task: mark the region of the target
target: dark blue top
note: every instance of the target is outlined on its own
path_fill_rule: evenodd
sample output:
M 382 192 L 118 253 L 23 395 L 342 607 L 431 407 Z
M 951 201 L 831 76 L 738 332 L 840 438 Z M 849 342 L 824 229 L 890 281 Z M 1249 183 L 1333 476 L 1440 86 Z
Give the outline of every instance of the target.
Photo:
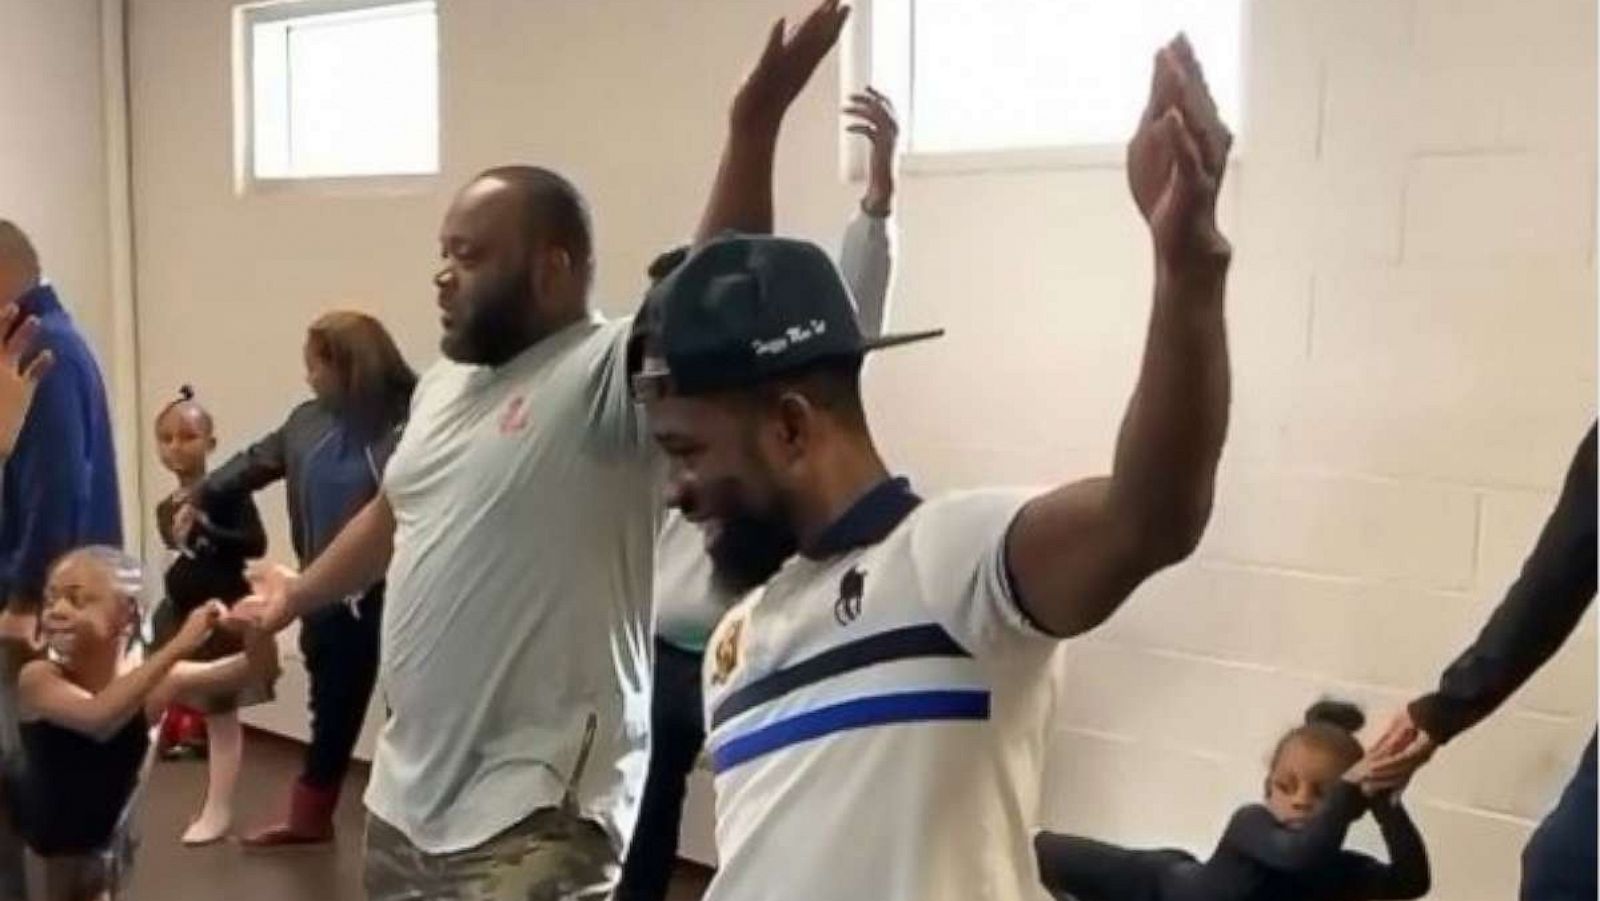
M 49 285 L 40 285 L 21 297 L 22 313 L 37 317 L 41 325 L 34 352 L 52 351 L 56 362 L 41 382 L 15 448 L 4 468 L 4 490 L 0 502 L 0 586 L 5 596 L 36 603 L 41 600 L 47 567 L 65 552 L 87 544 L 122 545 L 119 497 L 111 423 L 102 377 L 94 356 Z

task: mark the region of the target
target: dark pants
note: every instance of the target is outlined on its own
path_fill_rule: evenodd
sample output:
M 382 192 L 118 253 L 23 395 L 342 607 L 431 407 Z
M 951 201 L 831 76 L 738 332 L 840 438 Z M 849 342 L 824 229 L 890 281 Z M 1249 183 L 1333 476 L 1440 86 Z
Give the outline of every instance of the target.
M 1596 865 L 1597 813 L 1596 740 L 1592 737 L 1576 771 L 1566 788 L 1557 806 L 1534 833 L 1522 855 L 1522 880 L 1520 896 L 1523 901 L 1591 901 L 1597 897 Z
M 701 655 L 688 652 L 656 639 L 652 707 L 651 758 L 636 829 L 623 868 L 622 879 L 614 897 L 615 901 L 660 901 L 664 898 L 676 863 L 680 825 L 688 778 L 705 740 L 701 687 Z
M 1041 883 L 1054 897 L 1063 901 L 1177 901 L 1197 894 L 1190 890 L 1200 869 L 1200 863 L 1186 852 L 1175 850 L 1140 850 L 1128 849 L 1084 837 L 1043 831 L 1034 836 L 1035 856 Z
M 353 616 L 349 606 L 343 603 L 315 612 L 302 620 L 299 642 L 309 676 L 310 741 L 306 753 L 301 781 L 314 788 L 337 789 L 343 780 L 360 733 L 377 675 L 383 585 L 372 588 L 358 605 L 360 616 Z

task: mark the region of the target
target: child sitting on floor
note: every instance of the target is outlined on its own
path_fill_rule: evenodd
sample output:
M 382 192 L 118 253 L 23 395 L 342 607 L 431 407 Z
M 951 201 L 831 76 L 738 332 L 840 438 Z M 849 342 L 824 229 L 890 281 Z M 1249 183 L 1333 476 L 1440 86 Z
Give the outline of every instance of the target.
M 1381 785 L 1368 779 L 1368 758 L 1355 735 L 1365 721 L 1360 709 L 1345 703 L 1321 700 L 1306 712 L 1304 723 L 1281 738 L 1272 757 L 1263 803 L 1252 803 L 1236 811 L 1212 857 L 1204 863 L 1180 850 L 1130 850 L 1081 837 L 1042 832 L 1034 839 L 1041 880 L 1058 898 L 1086 901 L 1354 901 L 1419 898 L 1429 890 L 1430 874 L 1424 842 L 1398 799 L 1398 785 Z M 1390 860 L 1388 864 L 1342 848 L 1349 825 L 1370 809 L 1382 831 Z
M 277 674 L 276 646 L 270 634 L 244 635 L 244 652 L 204 663 L 187 661 L 205 646 L 227 608 L 216 602 L 195 609 L 165 646 L 136 667 L 125 668 L 126 653 L 140 626 L 140 563 L 114 547 L 91 547 L 68 553 L 48 571 L 41 627 L 47 651 L 22 665 L 18 678 L 20 760 L 7 759 L 7 798 L 20 833 L 44 863 L 45 897 L 52 901 L 88 901 L 113 897 L 131 850 L 124 813 L 138 784 L 149 745 L 151 724 L 174 698 L 241 690 L 243 686 L 271 681 Z

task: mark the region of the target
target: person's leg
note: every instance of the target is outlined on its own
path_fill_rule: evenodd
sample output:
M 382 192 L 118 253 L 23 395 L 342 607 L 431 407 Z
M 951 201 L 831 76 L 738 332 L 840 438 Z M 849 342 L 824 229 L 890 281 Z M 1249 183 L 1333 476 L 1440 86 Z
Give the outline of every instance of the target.
M 0 901 L 28 901 L 25 845 L 21 837 L 16 831 L 8 815 L 0 815 Z
M 1523 852 L 1520 898 L 1524 901 L 1590 901 L 1597 897 L 1596 866 L 1597 818 L 1596 740 L 1592 737 L 1575 773 L 1569 782 L 1557 806 L 1536 830 Z
M 468 851 L 432 858 L 439 871 L 435 897 L 445 897 L 467 901 L 604 901 L 610 899 L 621 869 L 609 837 L 599 825 L 557 808 L 544 808 L 482 845 Z
M 688 777 L 699 755 L 704 739 L 699 655 L 686 652 L 658 639 L 655 644 L 656 654 L 652 700 L 651 757 L 636 828 L 629 847 L 615 901 L 661 901 L 666 897 L 668 885 L 676 864 L 681 819 Z
M 348 770 L 355 746 L 359 738 L 378 673 L 381 607 L 369 600 L 362 603 L 360 617 L 352 616 L 345 606 L 331 612 L 318 637 L 321 656 L 321 676 L 314 691 L 313 704 L 312 738 L 307 752 L 302 780 L 311 786 L 337 793 Z
M 376 817 L 369 815 L 366 822 L 363 862 L 363 882 L 368 901 L 436 901 L 449 896 L 435 890 L 433 877 L 427 856 L 418 849 L 398 830 Z
M 363 602 L 359 619 L 341 605 L 301 622 L 300 647 L 310 679 L 311 740 L 306 749 L 304 768 L 292 787 L 287 820 L 247 838 L 245 844 L 258 847 L 320 843 L 333 840 L 333 816 L 345 778 L 378 673 L 379 608 L 376 591 Z
M 1190 859 L 1167 852 L 1132 850 L 1082 837 L 1046 832 L 1039 832 L 1033 841 L 1041 884 L 1055 896 L 1076 901 L 1159 901 L 1163 870 L 1187 863 Z
M 210 844 L 227 835 L 232 823 L 234 793 L 242 762 L 243 730 L 236 710 L 208 714 L 205 719 L 209 751 L 207 792 L 201 811 L 182 836 L 183 843 L 192 846 Z

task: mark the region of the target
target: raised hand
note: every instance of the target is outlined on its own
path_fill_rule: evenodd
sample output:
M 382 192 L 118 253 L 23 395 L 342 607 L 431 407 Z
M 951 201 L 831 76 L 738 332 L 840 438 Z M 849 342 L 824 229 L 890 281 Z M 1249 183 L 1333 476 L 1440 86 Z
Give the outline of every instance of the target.
M 868 85 L 863 92 L 852 95 L 844 111 L 847 118 L 854 120 L 845 130 L 866 137 L 871 147 L 868 171 L 868 187 L 862 201 L 862 209 L 870 215 L 881 217 L 886 216 L 891 212 L 895 181 L 896 146 L 899 134 L 899 124 L 890 99 Z
M 807 83 L 822 60 L 836 43 L 850 12 L 839 0 L 824 0 L 791 32 L 785 35 L 785 22 L 781 18 L 772 28 L 759 60 L 735 96 L 731 112 L 732 123 L 736 128 L 777 129 L 786 111 Z
M 39 328 L 39 321 L 33 317 L 22 318 L 22 312 L 14 302 L 0 309 L 0 334 L 5 336 L 0 345 L 0 459 L 9 456 L 21 430 L 38 384 L 53 364 L 53 355 L 48 349 L 28 359 Z
M 1216 200 L 1225 171 L 1233 135 L 1221 121 L 1189 42 L 1182 34 L 1156 53 L 1150 98 L 1127 152 L 1128 180 L 1138 208 L 1150 226 L 1158 259 L 1164 265 L 1178 270 L 1228 259 L 1232 247 L 1217 229 L 1215 218 Z

